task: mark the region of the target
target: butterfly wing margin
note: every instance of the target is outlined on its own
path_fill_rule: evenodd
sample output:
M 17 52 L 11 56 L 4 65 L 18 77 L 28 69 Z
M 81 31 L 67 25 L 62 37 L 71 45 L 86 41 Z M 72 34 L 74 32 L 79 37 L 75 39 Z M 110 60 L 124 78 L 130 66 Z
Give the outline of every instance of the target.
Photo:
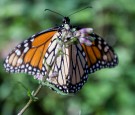
M 33 75 L 37 75 L 35 74 L 43 72 L 42 73 L 44 76 L 44 72 L 42 69 L 42 62 L 48 46 L 52 38 L 57 31 L 57 28 L 50 28 L 52 29 L 45 30 L 36 34 L 32 36 L 28 39 L 24 41 L 20 44 L 16 46 L 12 52 L 8 55 L 4 62 L 4 66 L 6 70 L 6 71 L 11 72 L 17 73 L 20 72 L 27 73 Z

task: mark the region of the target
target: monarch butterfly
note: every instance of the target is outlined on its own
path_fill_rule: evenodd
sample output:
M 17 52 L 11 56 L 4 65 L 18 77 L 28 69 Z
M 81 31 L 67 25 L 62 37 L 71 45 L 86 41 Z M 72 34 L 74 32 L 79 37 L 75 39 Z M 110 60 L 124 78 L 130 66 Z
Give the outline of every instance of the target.
M 88 78 L 88 74 L 90 74 L 102 68 L 111 68 L 117 65 L 118 63 L 118 58 L 114 51 L 101 37 L 94 33 L 92 28 L 85 28 L 79 29 L 70 25 L 70 21 L 69 17 L 64 17 L 62 25 L 45 30 L 42 31 L 36 34 L 35 34 L 15 47 L 12 52 L 8 55 L 6 59 L 5 58 L 4 66 L 7 72 L 16 73 L 27 73 L 36 77 L 34 78 L 41 79 L 45 79 L 56 88 L 65 93 L 75 93 L 80 90 L 87 80 Z

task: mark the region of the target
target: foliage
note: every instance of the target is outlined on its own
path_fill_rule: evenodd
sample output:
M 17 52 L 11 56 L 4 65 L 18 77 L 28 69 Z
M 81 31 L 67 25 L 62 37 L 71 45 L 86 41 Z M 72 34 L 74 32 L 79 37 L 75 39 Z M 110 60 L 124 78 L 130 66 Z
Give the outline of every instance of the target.
M 11 115 L 15 114 L 25 105 L 28 100 L 27 91 L 21 86 L 19 82 L 30 88 L 31 91 L 38 86 L 38 81 L 34 80 L 31 76 L 24 74 L 10 74 L 5 72 L 3 66 L 3 61 L 6 56 L 13 47 L 20 42 L 35 33 L 48 28 L 61 24 L 61 17 L 55 14 L 48 12 L 44 12 L 44 9 L 47 8 L 57 11 L 62 14 L 69 14 L 90 4 L 93 8 L 85 10 L 75 14 L 70 17 L 72 24 L 82 27 L 92 27 L 96 33 L 103 37 L 107 40 L 109 44 L 113 46 L 118 55 L 119 59 L 119 64 L 116 68 L 112 69 L 105 69 L 97 72 L 93 74 L 89 75 L 89 80 L 84 86 L 81 91 L 74 96 L 63 96 L 56 93 L 52 91 L 47 87 L 43 88 L 38 96 L 39 100 L 32 105 L 27 111 L 24 115 L 38 115 L 42 114 L 57 115 L 61 115 L 65 114 L 70 115 L 89 115 L 87 114 L 96 115 L 134 115 L 135 111 L 135 51 L 135 42 L 134 38 L 135 34 L 135 27 L 134 29 L 135 21 L 134 22 L 135 14 L 135 6 L 134 8 L 135 0 L 118 0 L 114 2 L 114 0 L 84 0 L 86 1 L 61 0 L 57 1 L 53 0 L 28 0 L 30 1 L 24 0 L 0 0 L 0 55 L 0 104 L 1 106 L 0 111 L 1 115 Z

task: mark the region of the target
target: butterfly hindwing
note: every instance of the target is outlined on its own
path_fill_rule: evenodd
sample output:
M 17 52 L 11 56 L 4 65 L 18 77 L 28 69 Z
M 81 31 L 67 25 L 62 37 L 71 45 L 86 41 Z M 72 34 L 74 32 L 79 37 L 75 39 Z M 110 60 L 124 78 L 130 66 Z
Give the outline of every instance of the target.
M 81 89 L 84 84 L 87 80 L 88 68 L 86 58 L 86 56 L 84 52 L 82 56 L 83 49 L 81 45 L 82 44 L 71 45 L 68 47 L 64 47 L 64 45 L 62 45 L 62 47 L 58 44 L 56 39 L 53 39 L 48 47 L 48 49 L 45 56 L 45 64 L 50 65 L 52 64 L 51 69 L 51 70 L 47 79 L 48 81 L 61 91 L 65 93 L 74 93 Z M 62 53 L 56 58 L 57 53 L 59 52 L 58 49 L 62 50 Z

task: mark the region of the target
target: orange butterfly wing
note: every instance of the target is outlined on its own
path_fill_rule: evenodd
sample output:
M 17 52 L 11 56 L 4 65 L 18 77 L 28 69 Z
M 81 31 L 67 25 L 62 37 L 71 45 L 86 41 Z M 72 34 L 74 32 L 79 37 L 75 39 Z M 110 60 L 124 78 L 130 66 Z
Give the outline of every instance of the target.
M 8 72 L 22 72 L 30 74 L 35 75 L 42 72 L 42 74 L 44 75 L 45 73 L 41 71 L 45 69 L 45 68 L 43 69 L 43 60 L 45 56 L 46 52 L 48 48 L 49 43 L 50 43 L 52 38 L 57 31 L 56 29 L 51 29 L 49 30 L 38 33 L 35 35 L 34 35 L 17 46 L 9 55 L 5 60 L 4 66 Z
M 83 49 L 86 55 L 88 64 L 89 72 L 90 73 L 92 73 L 102 68 L 108 68 L 106 67 L 110 68 L 116 66 L 118 64 L 118 60 L 117 56 L 114 52 L 113 50 L 102 38 L 95 34 L 89 34 L 91 35 L 89 36 L 94 38 L 94 41 L 93 41 L 91 46 L 87 46 L 84 44 L 82 44 Z

